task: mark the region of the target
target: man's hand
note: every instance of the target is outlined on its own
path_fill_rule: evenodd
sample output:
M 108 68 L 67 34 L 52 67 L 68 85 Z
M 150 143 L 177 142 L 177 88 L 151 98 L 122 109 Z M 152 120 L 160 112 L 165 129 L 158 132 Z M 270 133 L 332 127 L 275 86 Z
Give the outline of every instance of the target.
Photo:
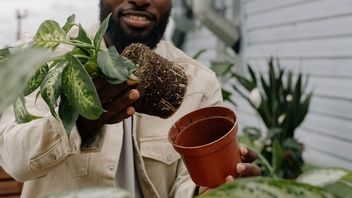
M 95 84 L 103 109 L 107 111 L 103 113 L 99 119 L 95 120 L 88 120 L 80 116 L 76 122 L 77 127 L 80 134 L 83 142 L 88 139 L 94 137 L 103 125 L 108 124 L 114 124 L 120 122 L 134 114 L 135 110 L 132 104 L 137 101 L 140 97 L 138 90 L 134 89 L 136 82 L 129 80 L 118 85 L 113 85 L 109 83 L 101 77 L 97 77 L 93 79 L 94 84 Z
M 236 171 L 237 175 L 240 175 L 240 177 L 245 177 L 260 176 L 261 172 L 261 170 L 258 166 L 251 164 L 251 163 L 255 161 L 258 157 L 255 151 L 252 150 L 244 147 L 240 147 L 240 152 L 242 163 L 238 163 L 236 166 Z M 199 189 L 199 193 L 197 194 L 201 195 L 209 192 L 213 189 L 211 189 L 207 187 L 200 187 Z M 234 181 L 234 176 L 230 175 L 225 178 L 225 183 L 230 183 Z

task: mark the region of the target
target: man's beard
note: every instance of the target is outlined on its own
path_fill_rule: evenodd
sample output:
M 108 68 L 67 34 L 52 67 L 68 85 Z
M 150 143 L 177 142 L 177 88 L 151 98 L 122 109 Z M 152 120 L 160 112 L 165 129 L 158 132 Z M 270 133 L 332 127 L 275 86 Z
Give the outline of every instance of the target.
M 142 43 L 148 46 L 149 48 L 154 49 L 162 38 L 165 32 L 171 12 L 170 8 L 165 14 L 160 16 L 160 21 L 147 35 L 143 36 L 137 36 L 129 34 L 123 30 L 119 21 L 116 19 L 111 18 L 109 22 L 109 26 L 106 35 L 110 39 L 109 41 L 111 45 L 115 46 L 117 50 L 121 53 L 126 47 L 133 43 Z M 100 5 L 100 20 L 101 22 L 113 11 L 110 7 L 101 2 Z M 117 14 L 118 17 L 118 13 Z

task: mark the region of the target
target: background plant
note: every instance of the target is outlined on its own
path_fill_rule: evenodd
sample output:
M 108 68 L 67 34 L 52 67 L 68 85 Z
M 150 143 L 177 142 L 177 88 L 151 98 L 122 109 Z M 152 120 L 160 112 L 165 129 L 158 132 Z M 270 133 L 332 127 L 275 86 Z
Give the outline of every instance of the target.
M 266 135 L 260 129 L 251 127 L 245 128 L 240 142 L 250 145 L 259 151 L 268 161 L 272 165 L 274 173 L 281 178 L 296 178 L 302 171 L 302 167 L 304 163 L 302 157 L 303 145 L 298 142 L 294 136 L 296 128 L 302 123 L 308 112 L 311 99 L 313 92 L 306 92 L 308 80 L 308 75 L 304 81 L 303 73 L 298 73 L 295 78 L 292 71 L 282 68 L 278 60 L 271 57 L 268 63 L 268 67 L 267 74 L 260 73 L 256 73 L 249 64 L 247 67 L 248 71 L 248 77 L 242 75 L 231 71 L 231 76 L 237 81 L 230 86 L 243 98 L 244 98 L 257 113 L 266 127 Z M 265 174 L 268 174 L 266 170 Z

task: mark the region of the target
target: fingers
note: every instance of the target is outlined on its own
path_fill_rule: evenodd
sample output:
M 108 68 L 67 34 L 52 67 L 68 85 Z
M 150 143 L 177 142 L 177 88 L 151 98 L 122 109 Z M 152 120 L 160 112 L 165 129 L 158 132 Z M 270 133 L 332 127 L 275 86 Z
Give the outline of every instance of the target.
M 131 105 L 139 99 L 140 95 L 138 91 L 139 90 L 133 89 L 129 91 L 116 98 L 111 102 L 106 104 L 104 107 L 105 111 L 106 109 L 107 111 L 104 116 L 104 122 L 108 124 L 113 124 L 119 122 L 128 117 L 129 117 L 135 113 L 135 109 Z
M 225 183 L 230 183 L 234 181 L 234 177 L 230 175 L 225 178 Z
M 107 85 L 98 92 L 99 96 L 100 96 L 100 100 L 103 106 L 110 102 L 115 98 L 133 88 L 133 86 L 128 84 L 128 82 L 123 82 L 123 83 L 116 85 L 109 84 Z
M 238 163 L 236 166 L 236 172 L 243 177 L 260 176 L 261 174 L 261 169 L 257 166 L 252 164 L 246 163 Z
M 130 106 L 131 107 L 128 107 L 120 113 L 113 115 L 107 123 L 108 124 L 112 124 L 120 122 L 127 118 L 131 116 L 135 113 L 135 111 L 134 107 Z
M 104 106 L 103 105 L 104 109 L 105 109 L 112 113 L 117 113 L 121 111 L 131 105 L 139 99 L 140 95 L 138 90 L 134 89 L 131 90 L 115 98 Z
M 248 148 L 242 147 L 240 149 L 241 158 L 242 162 L 247 163 L 251 163 L 257 159 L 258 157 L 256 152 Z

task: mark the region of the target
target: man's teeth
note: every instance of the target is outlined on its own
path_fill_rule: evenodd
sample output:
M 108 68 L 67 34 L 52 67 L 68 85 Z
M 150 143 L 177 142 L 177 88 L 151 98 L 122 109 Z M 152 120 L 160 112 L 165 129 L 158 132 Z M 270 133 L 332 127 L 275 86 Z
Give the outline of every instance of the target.
M 135 20 L 142 21 L 146 21 L 147 19 L 147 18 L 143 16 L 129 15 L 128 14 L 128 18 Z

